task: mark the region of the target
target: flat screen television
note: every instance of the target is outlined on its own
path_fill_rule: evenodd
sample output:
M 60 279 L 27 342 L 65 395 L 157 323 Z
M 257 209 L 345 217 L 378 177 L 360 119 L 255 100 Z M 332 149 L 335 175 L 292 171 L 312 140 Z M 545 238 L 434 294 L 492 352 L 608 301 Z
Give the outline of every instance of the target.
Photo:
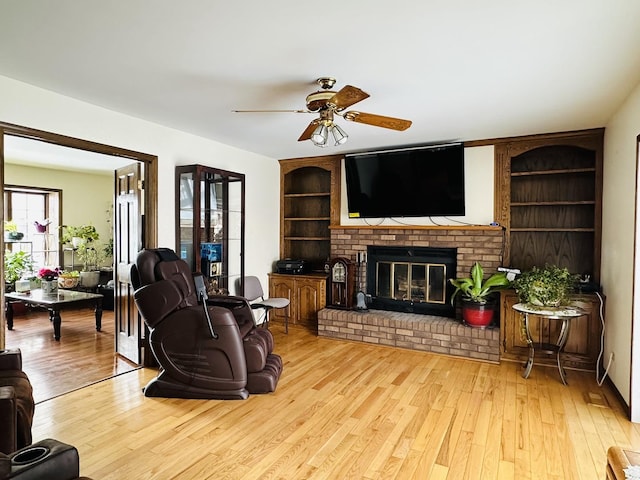
M 354 154 L 346 154 L 345 159 L 345 167 L 349 218 L 414 217 L 445 216 L 465 216 L 464 163 L 464 148 L 462 144 L 450 144 L 436 147 L 425 147 Z

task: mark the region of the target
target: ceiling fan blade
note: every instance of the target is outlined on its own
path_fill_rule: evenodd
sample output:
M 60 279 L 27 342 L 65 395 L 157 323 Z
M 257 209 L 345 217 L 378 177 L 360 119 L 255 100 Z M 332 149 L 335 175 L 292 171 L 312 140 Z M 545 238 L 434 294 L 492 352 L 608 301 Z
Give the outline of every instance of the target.
M 365 124 L 401 131 L 405 130 L 411 126 L 412 122 L 408 120 L 390 117 L 356 111 L 349 111 L 342 116 L 347 120 Z
M 316 128 L 319 122 L 319 119 L 316 119 L 311 122 L 303 132 L 299 138 L 298 141 L 303 141 L 308 140 L 310 139 L 312 134 Z
M 315 113 L 310 111 L 306 110 L 232 110 L 233 113 Z
M 327 103 L 335 105 L 337 111 L 340 111 L 348 107 L 369 97 L 369 94 L 356 87 L 350 85 L 346 85 L 328 100 Z

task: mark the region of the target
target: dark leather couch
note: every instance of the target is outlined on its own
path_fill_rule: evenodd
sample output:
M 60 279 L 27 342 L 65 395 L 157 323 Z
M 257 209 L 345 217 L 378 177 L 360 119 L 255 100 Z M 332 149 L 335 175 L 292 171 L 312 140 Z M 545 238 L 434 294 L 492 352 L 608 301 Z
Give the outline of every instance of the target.
M 22 370 L 22 358 L 20 349 L 0 350 L 0 480 L 9 479 L 33 480 L 37 479 L 56 480 L 72 480 L 87 477 L 79 477 L 79 463 L 78 452 L 74 447 L 52 439 L 47 439 L 32 445 L 32 426 L 35 407 L 32 386 L 26 374 Z
M 26 373 L 22 371 L 22 358 L 20 349 L 0 350 L 0 425 L 2 425 L 2 433 L 0 437 L 0 452 L 8 454 L 31 444 L 32 440 L 31 430 L 35 405 L 32 392 L 32 386 Z
M 131 273 L 135 302 L 149 330 L 149 345 L 160 367 L 160 373 L 143 389 L 146 396 L 219 399 L 246 399 L 250 394 L 274 392 L 282 370 L 282 359 L 273 352 L 273 338 L 269 330 L 255 328 L 249 303 L 241 297 L 226 297 L 226 303 L 216 297 L 208 298 L 202 281 L 199 289 L 187 264 L 170 249 L 148 249 L 140 252 Z
M 87 477 L 79 477 L 79 457 L 77 449 L 72 446 L 53 439 L 46 439 L 7 455 L 0 452 L 0 480 L 10 479 L 23 480 L 92 480 Z

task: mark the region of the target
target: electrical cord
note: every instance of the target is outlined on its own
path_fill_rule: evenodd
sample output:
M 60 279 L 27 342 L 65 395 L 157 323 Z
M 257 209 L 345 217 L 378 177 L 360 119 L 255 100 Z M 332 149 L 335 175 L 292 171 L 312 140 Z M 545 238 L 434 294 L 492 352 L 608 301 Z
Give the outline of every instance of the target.
M 599 313 L 600 318 L 602 325 L 602 329 L 600 343 L 600 352 L 597 359 L 596 366 L 596 378 L 597 384 L 601 387 L 607 375 L 611 365 L 613 359 L 613 355 L 610 355 L 608 363 L 601 380 L 600 377 L 600 362 L 604 353 L 604 343 L 605 325 L 603 309 L 604 307 L 604 302 L 600 293 L 596 291 L 595 293 L 598 297 L 600 302 Z

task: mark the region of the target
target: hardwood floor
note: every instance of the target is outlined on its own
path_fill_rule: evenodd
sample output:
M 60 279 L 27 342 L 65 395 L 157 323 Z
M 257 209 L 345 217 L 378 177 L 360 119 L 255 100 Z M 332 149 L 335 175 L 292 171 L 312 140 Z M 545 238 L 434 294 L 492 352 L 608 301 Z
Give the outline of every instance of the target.
M 138 368 L 114 354 L 114 323 L 112 311 L 103 311 L 101 332 L 95 331 L 95 316 L 92 308 L 84 308 L 73 310 L 62 310 L 61 341 L 55 341 L 53 337 L 53 328 L 46 312 L 42 310 L 32 310 L 14 317 L 14 329 L 6 332 L 6 348 L 21 348 L 24 371 L 28 374 L 34 389 L 34 397 L 37 403 L 103 379 Z
M 640 426 L 628 421 L 612 393 L 598 387 L 593 373 L 568 371 L 569 386 L 561 385 L 556 369 L 535 366 L 528 380 L 521 378 L 518 363 L 490 364 L 432 354 L 322 338 L 294 326 L 286 336 L 279 325 L 273 325 L 277 352 L 284 358 L 285 368 L 275 394 L 255 395 L 244 401 L 188 400 L 143 397 L 141 387 L 156 374 L 152 369 L 139 369 L 38 404 L 33 428 L 34 440 L 50 437 L 75 445 L 80 451 L 82 474 L 98 479 L 480 479 L 604 479 L 607 447 L 617 445 L 640 450 Z M 587 403 L 589 392 L 603 395 L 610 406 L 600 407 Z

